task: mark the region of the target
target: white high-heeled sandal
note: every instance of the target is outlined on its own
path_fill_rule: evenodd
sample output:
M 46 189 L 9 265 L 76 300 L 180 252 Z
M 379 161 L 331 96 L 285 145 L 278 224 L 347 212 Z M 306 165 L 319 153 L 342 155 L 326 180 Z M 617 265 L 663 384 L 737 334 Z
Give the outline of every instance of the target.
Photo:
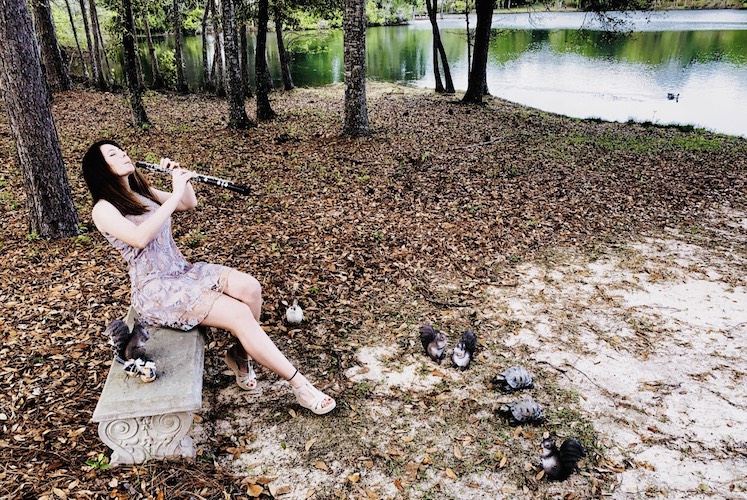
M 227 352 L 224 359 L 228 367 L 233 371 L 237 385 L 244 390 L 250 391 L 256 389 L 258 383 L 251 358 L 244 358 L 235 352 L 237 345 L 233 345 Z M 241 371 L 240 363 L 247 367 L 247 371 Z
M 307 379 L 304 384 L 298 388 L 291 386 L 298 403 L 303 407 L 318 415 L 323 415 L 328 413 L 336 407 L 336 400 L 325 394 L 312 385 Z M 298 372 L 298 369 L 288 381 L 289 383 Z M 327 399 L 331 402 L 325 406 L 324 403 Z M 302 397 L 303 394 L 307 397 Z

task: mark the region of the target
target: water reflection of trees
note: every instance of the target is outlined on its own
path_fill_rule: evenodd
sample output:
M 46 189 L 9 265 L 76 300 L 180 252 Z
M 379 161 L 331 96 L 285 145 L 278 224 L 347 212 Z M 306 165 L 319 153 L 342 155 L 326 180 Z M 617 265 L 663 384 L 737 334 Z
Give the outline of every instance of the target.
M 588 30 L 544 30 L 494 29 L 490 44 L 489 65 L 500 65 L 518 59 L 524 54 L 546 50 L 552 53 L 568 53 L 581 55 L 587 58 L 653 65 L 676 65 L 682 68 L 694 63 L 724 61 L 739 65 L 747 64 L 747 31 L 654 31 L 619 34 L 612 36 L 608 33 Z M 428 30 L 416 29 L 406 26 L 369 28 L 367 35 L 367 73 L 370 78 L 388 81 L 422 81 L 431 72 L 432 56 L 431 34 Z M 291 58 L 291 69 L 294 79 L 299 86 L 316 86 L 343 81 L 343 36 L 341 30 L 321 30 L 312 32 L 289 33 L 287 43 Z M 202 77 L 201 42 L 200 37 L 184 37 L 185 72 L 191 88 L 196 88 Z M 466 58 L 466 34 L 464 29 L 449 28 L 442 31 L 443 42 L 450 63 L 456 66 L 464 63 Z M 273 77 L 279 81 L 279 69 L 276 43 L 268 43 L 268 59 Z M 164 37 L 156 46 L 157 51 L 173 50 L 173 37 Z M 151 79 L 149 61 L 144 56 L 142 60 L 146 81 Z M 115 76 L 121 81 L 121 70 L 114 61 Z M 250 75 L 254 73 L 253 66 L 254 58 L 249 57 Z M 254 39 L 249 37 L 249 51 L 254 51 Z M 146 53 L 144 43 L 141 47 L 142 54 Z M 212 58 L 212 47 L 208 51 Z

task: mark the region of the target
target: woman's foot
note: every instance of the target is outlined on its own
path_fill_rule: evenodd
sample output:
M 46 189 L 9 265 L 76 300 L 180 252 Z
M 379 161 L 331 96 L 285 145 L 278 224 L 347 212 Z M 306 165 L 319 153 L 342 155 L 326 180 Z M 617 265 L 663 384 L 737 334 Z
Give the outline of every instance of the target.
M 227 351 L 224 359 L 227 365 L 234 373 L 237 385 L 244 390 L 254 390 L 258 384 L 257 380 L 250 357 L 244 353 L 243 348 L 240 347 L 240 344 L 236 344 Z
M 336 401 L 316 388 L 303 376 L 297 373 L 291 378 L 290 382 L 298 403 L 303 407 L 318 415 L 323 415 L 333 410 L 336 406 Z

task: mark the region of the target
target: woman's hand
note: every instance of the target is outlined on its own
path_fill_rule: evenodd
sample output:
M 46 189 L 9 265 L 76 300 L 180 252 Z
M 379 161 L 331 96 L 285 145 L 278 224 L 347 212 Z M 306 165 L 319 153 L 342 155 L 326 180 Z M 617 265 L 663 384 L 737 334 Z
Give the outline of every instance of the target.
M 197 174 L 189 170 L 181 168 L 179 163 L 167 158 L 161 158 L 159 166 L 163 169 L 172 171 L 172 190 L 173 194 L 180 198 L 182 197 L 185 192 L 189 180 Z

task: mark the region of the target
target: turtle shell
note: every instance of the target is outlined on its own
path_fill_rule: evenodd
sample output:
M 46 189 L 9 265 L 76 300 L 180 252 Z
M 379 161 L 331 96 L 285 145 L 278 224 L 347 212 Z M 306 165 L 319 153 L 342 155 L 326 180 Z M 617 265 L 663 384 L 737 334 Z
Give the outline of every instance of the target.
M 518 365 L 509 368 L 496 377 L 502 381 L 504 390 L 514 391 L 533 387 L 533 382 L 531 374 L 523 367 Z
M 518 423 L 537 422 L 541 421 L 543 417 L 542 407 L 530 397 L 525 397 L 508 404 L 508 411 L 512 420 Z

